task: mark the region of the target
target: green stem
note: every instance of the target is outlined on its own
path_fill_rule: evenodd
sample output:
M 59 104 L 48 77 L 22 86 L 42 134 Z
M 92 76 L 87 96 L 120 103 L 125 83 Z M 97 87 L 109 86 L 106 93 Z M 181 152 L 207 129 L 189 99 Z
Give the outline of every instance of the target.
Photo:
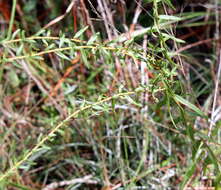
M 27 159 L 35 152 L 52 136 L 63 126 L 69 121 L 73 118 L 77 117 L 78 114 L 93 107 L 94 106 L 99 105 L 114 99 L 123 97 L 145 91 L 145 89 L 138 89 L 140 90 L 126 92 L 120 93 L 110 97 L 105 98 L 90 105 L 87 105 L 74 112 L 61 122 L 54 128 L 39 142 L 28 152 L 27 152 L 21 160 L 17 162 L 9 169 L 3 174 L 0 177 L 0 182 L 2 182 L 19 168 Z
M 13 2 L 11 14 L 9 26 L 8 30 L 7 39 L 10 39 L 11 37 L 12 30 L 14 21 L 15 13 L 16 8 L 17 0 L 13 0 Z

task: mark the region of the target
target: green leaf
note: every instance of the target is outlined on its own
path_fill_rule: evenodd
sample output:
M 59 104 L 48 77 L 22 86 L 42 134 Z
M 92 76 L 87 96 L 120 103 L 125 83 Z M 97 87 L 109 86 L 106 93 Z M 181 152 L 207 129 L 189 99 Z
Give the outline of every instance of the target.
M 220 186 L 221 178 L 221 174 L 220 173 L 216 176 L 215 180 L 214 185 L 215 183 L 215 190 L 221 190 L 221 184 Z
M 81 58 L 86 66 L 88 67 L 86 68 L 90 68 L 90 64 L 88 60 L 88 56 L 86 51 L 83 49 L 80 50 L 81 54 Z
M 21 29 L 17 29 L 12 35 L 11 40 L 16 38 L 16 36 L 20 33 Z
M 175 10 L 176 10 L 176 9 L 171 2 L 171 0 L 164 0 L 164 1 L 167 5 Z
M 185 99 L 180 96 L 175 94 L 174 96 L 174 100 L 177 102 L 178 102 L 186 106 L 195 112 L 200 116 L 206 118 L 208 117 L 202 112 L 204 111 L 202 111 L 197 107 Z
M 179 43 L 185 43 L 185 41 L 175 37 L 175 36 L 167 34 L 168 33 L 162 33 L 163 37 L 167 39 L 165 40 L 170 39 L 171 39 Z
M 135 101 L 129 96 L 125 96 L 125 100 L 126 98 L 130 103 L 139 107 L 142 107 L 142 104 L 138 103 Z
M 53 43 L 51 44 L 45 48 L 45 51 L 50 50 L 56 47 L 57 46 Z
M 30 1 L 26 1 L 26 3 L 24 3 L 23 11 L 26 13 L 29 13 L 34 10 L 37 4 L 37 1 L 33 0 L 28 0 Z
M 15 88 L 19 86 L 20 82 L 20 80 L 17 74 L 14 69 L 11 69 L 9 73 L 8 72 L 8 77 L 9 81 L 13 88 L 14 87 Z
M 93 105 L 92 108 L 96 110 L 102 111 L 103 109 L 103 107 L 99 105 Z
M 197 163 L 195 162 L 191 163 L 193 164 L 188 168 L 188 170 L 185 175 L 182 181 L 181 188 L 180 187 L 181 190 L 184 189 L 184 188 L 186 184 L 193 174 L 196 168 Z
M 183 20 L 181 18 L 176 16 L 170 15 L 159 15 L 159 19 L 166 20 L 174 21 L 178 21 Z
M 70 61 L 70 58 L 68 57 L 64 54 L 60 52 L 55 52 L 58 56 L 66 60 Z
M 188 167 L 187 171 L 183 178 L 182 182 L 180 186 L 180 189 L 183 190 L 185 186 L 191 178 L 195 171 L 196 167 L 198 163 L 202 158 L 203 154 L 204 156 L 203 152 L 203 148 L 202 150 L 203 143 L 201 143 L 198 148 L 195 159 L 194 159 L 192 164 Z
M 153 0 L 144 0 L 144 3 L 149 3 L 153 2 Z
M 8 185 L 12 186 L 19 190 L 31 190 L 31 189 L 26 187 L 22 185 L 11 182 L 9 182 Z
M 87 26 L 83 28 L 77 32 L 74 36 L 74 38 L 78 38 L 87 30 L 89 26 Z
M 87 45 L 90 45 L 94 43 L 94 41 L 95 43 L 98 37 L 99 33 L 95 33 L 97 34 L 92 35 L 89 40 L 88 39 Z
M 63 45 L 65 41 L 65 35 L 63 34 L 60 39 L 59 46 L 60 49 Z
M 186 12 L 182 13 L 179 13 L 179 15 L 182 19 L 183 20 L 191 19 L 194 18 L 204 16 L 208 13 L 205 12 Z
M 21 54 L 24 48 L 24 44 L 21 44 L 17 50 L 16 51 L 16 56 L 22 55 Z
M 39 36 L 44 34 L 46 31 L 45 29 L 40 29 L 35 35 L 35 36 Z M 51 34 L 47 35 L 50 36 L 50 35 Z M 49 30 L 49 32 L 50 32 L 50 31 Z
M 132 39 L 125 41 L 124 45 L 125 43 L 125 46 L 129 46 L 130 45 L 134 42 L 134 38 L 130 38 Z
M 149 0 L 144 0 L 144 3 L 152 3 L 154 0 Z M 158 3 L 159 2 L 163 0 L 155 0 L 156 2 Z

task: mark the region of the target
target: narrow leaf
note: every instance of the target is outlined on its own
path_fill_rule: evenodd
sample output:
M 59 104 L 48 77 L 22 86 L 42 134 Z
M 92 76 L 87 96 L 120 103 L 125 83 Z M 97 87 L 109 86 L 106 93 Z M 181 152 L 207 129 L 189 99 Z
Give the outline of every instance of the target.
M 77 32 L 74 36 L 74 38 L 79 38 L 88 28 L 88 26 L 85 27 Z
M 97 33 L 92 36 L 90 36 L 92 37 L 88 40 L 87 45 L 90 45 L 94 43 L 94 41 L 95 43 L 98 37 L 99 33 Z
M 185 99 L 180 96 L 175 94 L 174 97 L 174 99 L 175 101 L 180 103 L 186 106 L 195 112 L 199 115 L 205 118 L 207 117 L 200 109 Z
M 183 20 L 181 18 L 176 16 L 170 15 L 159 15 L 159 19 L 165 20 L 178 21 Z
M 172 35 L 170 35 L 166 33 L 162 33 L 163 36 L 167 39 L 171 39 L 179 43 L 185 43 L 185 41 L 175 37 Z

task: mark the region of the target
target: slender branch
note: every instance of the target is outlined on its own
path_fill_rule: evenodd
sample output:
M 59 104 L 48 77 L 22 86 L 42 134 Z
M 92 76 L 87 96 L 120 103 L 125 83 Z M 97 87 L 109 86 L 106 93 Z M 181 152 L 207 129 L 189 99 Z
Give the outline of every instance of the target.
M 49 140 L 49 138 L 53 136 L 57 131 L 69 121 L 74 118 L 77 117 L 78 114 L 84 111 L 94 107 L 94 106 L 102 104 L 109 101 L 113 99 L 117 99 L 122 97 L 134 94 L 145 91 L 145 89 L 139 89 L 139 90 L 127 92 L 120 93 L 110 97 L 108 97 L 96 102 L 93 104 L 85 106 L 76 111 L 69 115 L 66 119 L 61 122 L 54 128 L 35 146 L 26 154 L 25 155 L 21 160 L 16 163 L 7 171 L 1 176 L 0 177 L 0 182 L 3 181 L 9 176 L 25 162 L 28 158 L 42 146 L 45 142 Z

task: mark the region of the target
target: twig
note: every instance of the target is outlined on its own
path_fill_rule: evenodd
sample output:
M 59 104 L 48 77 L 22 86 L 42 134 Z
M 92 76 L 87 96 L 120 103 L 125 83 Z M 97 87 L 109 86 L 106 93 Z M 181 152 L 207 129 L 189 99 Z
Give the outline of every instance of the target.
M 95 184 L 99 183 L 95 180 L 91 180 L 92 176 L 93 175 L 89 175 L 85 176 L 81 178 L 76 178 L 71 180 L 67 180 L 58 182 L 54 182 L 48 185 L 41 190 L 54 190 L 59 187 L 61 186 L 74 185 L 72 184 L 82 183 L 91 184 Z
M 72 0 L 72 1 L 68 7 L 63 15 L 59 16 L 51 21 L 42 28 L 44 29 L 49 28 L 51 26 L 63 19 L 71 10 L 74 5 L 77 1 L 78 0 Z
M 217 39 L 213 38 L 209 38 L 209 39 L 204 40 L 193 43 L 185 46 L 179 49 L 174 53 L 177 54 L 188 49 L 192 48 L 196 46 L 198 46 L 205 43 L 210 43 L 210 42 L 215 40 L 219 40 L 221 38 Z
M 215 83 L 215 87 L 214 96 L 212 109 L 211 118 L 209 129 L 208 136 L 212 135 L 211 134 L 212 128 L 214 125 L 215 110 L 217 101 L 217 97 L 219 92 L 218 93 L 219 87 L 218 89 L 219 85 L 221 72 L 221 51 L 220 49 L 219 58 L 218 69 L 216 82 Z
M 112 36 L 111 31 L 109 27 L 107 15 L 105 14 L 105 10 L 103 4 L 101 0 L 98 0 L 97 2 L 100 9 L 101 14 L 104 21 L 104 23 L 107 33 L 109 41 L 110 40 L 112 40 Z
M 218 66 L 217 77 L 215 83 L 215 88 L 213 101 L 211 117 L 209 129 L 208 134 L 209 138 L 210 136 L 212 131 L 212 127 L 213 127 L 215 123 L 214 120 L 215 116 L 215 112 L 217 101 L 217 97 L 219 93 L 218 89 L 219 85 L 221 70 L 221 53 L 220 44 L 218 43 L 217 42 L 216 47 L 217 62 Z M 216 26 L 215 39 L 217 39 L 217 41 L 220 37 L 220 33 L 219 28 L 220 24 L 219 19 L 219 12 L 217 6 L 218 8 L 218 0 L 215 0 L 215 4 L 216 10 L 215 9 Z
M 90 38 L 91 35 L 95 33 L 95 30 L 93 24 L 91 20 L 90 15 L 86 6 L 84 0 L 80 0 L 82 7 L 82 12 L 85 18 L 84 17 L 85 23 L 85 24 L 90 26 L 91 30 L 91 33 L 88 29 L 86 32 L 89 38 Z
M 137 4 L 137 5 L 134 16 L 132 22 L 132 24 L 130 28 L 130 32 L 134 31 L 135 27 L 135 26 L 137 23 L 139 17 L 142 11 L 141 6 L 142 8 L 141 4 L 141 0 L 138 1 L 140 2 L 136 2 Z

